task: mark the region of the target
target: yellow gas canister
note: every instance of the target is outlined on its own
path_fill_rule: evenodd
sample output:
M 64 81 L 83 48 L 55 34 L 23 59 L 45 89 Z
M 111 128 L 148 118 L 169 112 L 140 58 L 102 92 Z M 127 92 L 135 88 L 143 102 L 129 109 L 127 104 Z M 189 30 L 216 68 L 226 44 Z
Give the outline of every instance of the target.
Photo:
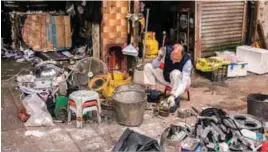
M 157 40 L 155 38 L 155 32 L 147 32 L 146 35 L 146 43 L 145 43 L 146 45 L 145 58 L 155 58 L 157 56 L 158 52 L 158 45 L 159 45 Z

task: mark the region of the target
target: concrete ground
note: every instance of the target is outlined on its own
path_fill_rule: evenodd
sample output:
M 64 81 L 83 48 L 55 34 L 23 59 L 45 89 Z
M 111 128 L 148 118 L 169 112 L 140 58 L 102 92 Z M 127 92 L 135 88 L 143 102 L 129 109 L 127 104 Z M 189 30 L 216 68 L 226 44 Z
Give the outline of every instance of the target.
M 2 65 L 1 106 L 1 133 L 1 140 L 2 144 L 1 149 L 3 152 L 20 151 L 24 152 L 51 151 L 70 151 L 74 152 L 79 151 L 110 151 L 117 142 L 124 131 L 127 127 L 117 124 L 117 123 L 112 112 L 104 111 L 104 117 L 111 117 L 111 119 L 103 119 L 102 123 L 98 124 L 94 122 L 87 122 L 82 129 L 76 129 L 74 120 L 72 124 L 62 123 L 64 124 L 58 123 L 51 127 L 32 127 L 26 128 L 23 124 L 17 117 L 18 110 L 21 103 L 18 92 L 13 81 L 2 81 L 15 74 L 23 67 L 29 67 L 27 64 L 17 63 L 9 61 L 2 61 Z M 188 108 L 195 107 L 200 110 L 203 107 L 212 106 L 222 108 L 230 114 L 241 113 L 246 113 L 246 109 L 247 105 L 246 100 L 246 96 L 251 93 L 264 93 L 268 94 L 268 74 L 264 75 L 258 75 L 250 74 L 246 77 L 228 79 L 225 83 L 213 83 L 197 75 L 192 76 L 191 97 L 191 101 L 181 100 L 181 108 Z M 171 124 L 175 124 L 181 122 L 185 122 L 191 125 L 195 123 L 195 118 L 191 117 L 186 119 L 181 119 L 174 115 L 167 117 L 154 116 L 151 110 L 146 110 L 143 123 L 138 127 L 132 127 L 130 128 L 140 133 L 159 140 L 163 130 Z

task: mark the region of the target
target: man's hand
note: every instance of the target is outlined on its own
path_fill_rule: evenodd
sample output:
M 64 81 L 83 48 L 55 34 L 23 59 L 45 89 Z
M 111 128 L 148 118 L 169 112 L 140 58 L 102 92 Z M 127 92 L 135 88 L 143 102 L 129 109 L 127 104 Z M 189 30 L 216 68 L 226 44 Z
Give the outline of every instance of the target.
M 172 95 L 167 99 L 167 101 L 170 107 L 172 107 L 176 105 L 175 101 L 175 97 Z

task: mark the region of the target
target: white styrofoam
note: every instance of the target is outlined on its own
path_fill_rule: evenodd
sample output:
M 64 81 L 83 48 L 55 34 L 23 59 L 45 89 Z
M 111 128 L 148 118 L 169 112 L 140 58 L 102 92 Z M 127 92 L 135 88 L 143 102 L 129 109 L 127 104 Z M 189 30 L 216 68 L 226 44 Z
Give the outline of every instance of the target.
M 248 71 L 258 74 L 261 74 L 268 73 L 268 50 L 264 49 L 256 48 L 248 46 L 239 46 L 236 48 L 236 52 L 238 59 L 245 61 L 247 64 L 248 62 Z
M 228 65 L 227 77 L 232 77 L 243 76 L 247 76 L 247 63 L 232 63 Z

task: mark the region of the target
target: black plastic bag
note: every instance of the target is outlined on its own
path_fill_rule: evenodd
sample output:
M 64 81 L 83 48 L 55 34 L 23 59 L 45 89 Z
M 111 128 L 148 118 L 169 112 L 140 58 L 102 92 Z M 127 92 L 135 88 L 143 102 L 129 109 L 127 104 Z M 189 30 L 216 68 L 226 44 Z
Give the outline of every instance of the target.
M 128 151 L 135 152 L 147 151 L 154 152 L 160 152 L 160 147 L 157 141 L 157 140 L 154 139 L 138 133 L 127 128 L 124 132 L 120 138 L 118 142 L 114 147 L 112 151 L 115 152 L 130 152 Z

